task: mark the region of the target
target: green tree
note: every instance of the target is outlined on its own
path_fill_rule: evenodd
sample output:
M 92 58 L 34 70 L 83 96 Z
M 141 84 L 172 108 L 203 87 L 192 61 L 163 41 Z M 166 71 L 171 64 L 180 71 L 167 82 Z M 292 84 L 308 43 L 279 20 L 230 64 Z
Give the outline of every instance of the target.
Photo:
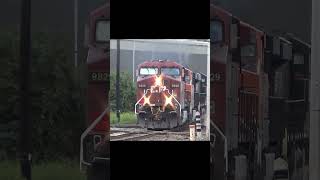
M 134 111 L 134 106 L 136 102 L 136 84 L 132 82 L 132 77 L 129 73 L 125 72 L 121 72 L 120 77 L 120 102 L 121 100 L 120 108 L 122 112 Z M 112 111 L 116 111 L 116 72 L 112 71 L 110 74 L 110 106 Z
M 32 44 L 31 89 L 31 104 L 32 132 L 33 154 L 36 160 L 46 160 L 64 158 L 77 158 L 79 153 L 79 137 L 84 129 L 85 113 L 83 99 L 80 93 L 79 83 L 75 77 L 75 70 L 73 67 L 70 48 L 66 44 L 67 40 L 60 36 L 55 36 L 51 34 L 37 33 L 32 36 Z M 17 122 L 19 117 L 19 96 L 18 92 L 19 84 L 18 78 L 19 72 L 19 54 L 18 47 L 19 43 L 18 38 L 18 33 L 10 33 L 1 37 L 0 50 L 1 57 L 0 58 L 0 90 L 1 88 L 0 98 L 1 102 L 0 107 L 0 149 L 5 149 L 8 156 L 15 156 Z

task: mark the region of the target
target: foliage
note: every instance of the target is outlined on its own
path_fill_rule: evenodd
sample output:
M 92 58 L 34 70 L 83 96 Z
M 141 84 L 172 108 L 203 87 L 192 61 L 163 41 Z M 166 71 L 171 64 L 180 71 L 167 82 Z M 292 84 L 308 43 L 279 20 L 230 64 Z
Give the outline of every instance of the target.
M 77 81 L 75 69 L 73 69 L 71 57 L 72 51 L 66 45 L 66 39 L 59 37 L 55 37 L 50 34 L 38 33 L 32 35 L 32 61 L 31 66 L 30 95 L 31 105 L 29 108 L 32 121 L 32 131 L 33 157 L 37 160 L 44 160 L 62 158 L 66 157 L 71 158 L 78 157 L 79 152 L 79 137 L 84 128 L 84 108 L 79 86 Z M 0 149 L 4 149 L 6 154 L 13 156 L 16 150 L 17 124 L 19 117 L 19 55 L 18 47 L 19 43 L 17 33 L 9 33 L 0 37 L 1 41 L 0 48 L 0 87 L 1 91 L 0 96 L 0 113 Z M 11 133 L 10 138 L 7 133 Z
M 17 55 L 19 51 L 18 46 L 18 39 L 15 33 L 9 33 L 7 34 L 1 34 L 0 49 L 0 103 L 1 101 L 0 108 L 0 152 L 1 150 L 0 160 L 4 158 L 9 154 L 12 155 L 16 150 L 16 134 L 18 114 L 18 87 L 17 82 L 18 64 L 17 65 L 18 56 Z
M 125 112 L 134 111 L 134 106 L 136 102 L 136 87 L 132 80 L 133 77 L 128 73 L 126 72 L 121 72 L 120 77 L 120 108 L 121 112 Z M 110 74 L 110 104 L 111 110 L 115 112 L 116 110 L 116 74 L 113 70 Z
M 135 113 L 133 112 L 124 112 L 120 114 L 120 124 L 133 124 L 137 123 L 137 118 Z M 110 118 L 111 124 L 116 124 L 118 121 L 116 114 L 117 113 L 111 112 L 110 114 Z

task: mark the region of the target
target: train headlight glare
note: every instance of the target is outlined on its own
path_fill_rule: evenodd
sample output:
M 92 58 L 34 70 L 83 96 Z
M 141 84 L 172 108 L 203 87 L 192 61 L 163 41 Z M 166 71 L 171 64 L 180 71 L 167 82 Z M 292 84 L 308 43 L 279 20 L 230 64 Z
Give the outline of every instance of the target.
M 178 88 L 179 86 L 179 84 L 172 84 L 173 89 L 174 88 Z

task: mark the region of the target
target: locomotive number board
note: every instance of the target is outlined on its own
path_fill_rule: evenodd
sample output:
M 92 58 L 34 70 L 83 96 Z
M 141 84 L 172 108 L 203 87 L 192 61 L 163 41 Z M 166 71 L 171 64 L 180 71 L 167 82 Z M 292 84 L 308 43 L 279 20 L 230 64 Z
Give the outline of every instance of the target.
M 88 75 L 88 80 L 91 82 L 108 82 L 109 80 L 109 73 L 107 72 L 89 72 Z
M 220 82 L 224 81 L 224 78 L 222 73 L 212 73 L 210 76 L 210 81 L 213 82 Z

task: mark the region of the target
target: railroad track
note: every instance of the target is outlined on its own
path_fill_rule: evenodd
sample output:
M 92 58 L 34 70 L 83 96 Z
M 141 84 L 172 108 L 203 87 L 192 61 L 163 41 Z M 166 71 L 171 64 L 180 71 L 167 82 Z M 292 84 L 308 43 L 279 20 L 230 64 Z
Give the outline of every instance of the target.
M 111 141 L 145 141 L 143 140 L 150 141 L 173 140 L 176 139 L 184 140 L 188 140 L 189 138 L 189 133 L 188 131 L 180 132 L 168 130 L 158 131 L 147 130 L 143 128 L 111 128 Z
M 150 132 L 148 133 L 126 133 L 122 135 L 116 136 L 111 138 L 112 141 L 135 141 L 142 140 L 146 138 L 149 138 L 153 136 L 161 134 L 158 132 Z

